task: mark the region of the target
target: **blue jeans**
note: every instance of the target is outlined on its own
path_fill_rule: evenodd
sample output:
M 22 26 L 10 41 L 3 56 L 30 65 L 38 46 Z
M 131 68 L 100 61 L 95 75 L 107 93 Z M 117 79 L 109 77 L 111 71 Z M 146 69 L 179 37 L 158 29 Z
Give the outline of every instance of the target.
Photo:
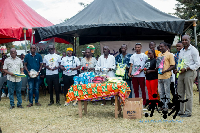
M 133 91 L 131 87 L 131 80 L 127 79 L 128 80 L 125 80 L 130 88 L 131 92 L 130 93 L 129 98 L 132 98 L 132 91 Z
M 35 93 L 35 103 L 38 103 L 39 96 L 39 92 L 40 80 L 40 76 L 39 76 L 35 78 L 31 78 L 28 76 L 29 91 L 29 102 L 33 104 L 33 90 Z
M 160 101 L 164 103 L 162 104 L 164 104 L 162 108 L 168 108 L 168 104 L 170 100 L 170 87 L 171 79 L 169 78 L 167 79 L 159 79 L 158 82 L 158 92 L 160 96 Z
M 18 101 L 17 106 L 20 106 L 22 103 L 21 93 L 22 81 L 18 82 L 14 82 L 7 80 L 7 84 L 9 89 L 9 93 L 10 105 L 12 106 L 16 105 L 14 103 L 14 90 L 16 90 L 16 94 L 17 98 Z

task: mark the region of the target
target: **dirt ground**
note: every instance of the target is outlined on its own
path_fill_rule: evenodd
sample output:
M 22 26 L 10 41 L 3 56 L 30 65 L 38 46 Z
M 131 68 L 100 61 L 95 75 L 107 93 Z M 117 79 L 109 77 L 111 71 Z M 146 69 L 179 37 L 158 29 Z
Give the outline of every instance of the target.
M 58 106 L 55 104 L 49 107 L 48 105 L 49 101 L 49 93 L 44 97 L 41 93 L 39 101 L 42 105 L 41 107 L 35 106 L 35 105 L 29 108 L 25 107 L 28 104 L 22 95 L 23 101 L 23 109 L 15 108 L 11 110 L 8 108 L 10 107 L 8 98 L 3 98 L 0 102 L 0 126 L 3 133 L 47 133 L 80 132 L 103 132 L 107 133 L 114 132 L 124 132 L 147 133 L 151 132 L 154 133 L 162 132 L 160 133 L 196 133 L 200 132 L 200 116 L 199 109 L 200 111 L 199 98 L 199 93 L 196 91 L 194 91 L 193 108 L 193 112 L 192 117 L 186 118 L 182 118 L 178 116 L 174 120 L 171 115 L 167 119 L 163 119 L 162 115 L 156 112 L 153 117 L 144 117 L 144 115 L 142 119 L 133 119 L 131 120 L 127 119 L 123 119 L 122 115 L 116 120 L 114 112 L 115 107 L 111 105 L 108 101 L 106 106 L 101 106 L 100 103 L 102 102 L 97 102 L 97 105 L 93 105 L 89 102 L 87 114 L 83 114 L 83 118 L 79 118 L 78 113 L 78 106 L 72 106 L 71 103 L 68 107 L 64 106 L 64 96 L 60 94 L 61 98 L 61 106 Z M 17 102 L 15 96 L 15 105 Z

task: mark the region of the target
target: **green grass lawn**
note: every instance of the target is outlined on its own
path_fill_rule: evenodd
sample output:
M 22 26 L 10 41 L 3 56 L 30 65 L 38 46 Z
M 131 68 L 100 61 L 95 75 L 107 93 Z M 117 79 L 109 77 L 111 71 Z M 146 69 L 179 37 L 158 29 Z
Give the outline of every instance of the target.
M 0 126 L 3 133 L 37 133 L 35 132 L 44 133 L 83 132 L 103 132 L 116 132 L 153 133 L 157 133 L 161 132 L 166 133 L 166 132 L 177 133 L 181 132 L 188 133 L 196 133 L 200 132 L 200 107 L 198 99 L 200 98 L 198 92 L 194 91 L 194 95 L 193 112 L 192 117 L 188 118 L 182 118 L 178 116 L 172 123 L 173 118 L 171 116 L 166 119 L 168 121 L 164 121 L 161 114 L 155 112 L 154 117 L 144 117 L 144 115 L 142 119 L 133 119 L 131 120 L 127 119 L 123 119 L 122 115 L 116 120 L 114 112 L 115 107 L 111 106 L 109 102 L 107 102 L 107 105 L 103 106 L 100 105 L 101 102 L 97 102 L 97 105 L 93 105 L 89 101 L 88 109 L 88 113 L 86 114 L 83 113 L 83 117 L 79 119 L 78 110 L 78 106 L 72 106 L 72 102 L 68 107 L 64 107 L 64 96 L 60 94 L 61 98 L 61 106 L 58 106 L 55 104 L 49 107 L 48 105 L 49 101 L 49 93 L 44 97 L 41 93 L 39 101 L 42 105 L 41 107 L 35 106 L 35 105 L 29 108 L 25 106 L 29 103 L 25 101 L 24 96 L 22 96 L 23 100 L 23 109 L 15 108 L 10 111 L 9 98 L 3 98 L 0 102 Z M 17 102 L 15 96 L 15 104 Z

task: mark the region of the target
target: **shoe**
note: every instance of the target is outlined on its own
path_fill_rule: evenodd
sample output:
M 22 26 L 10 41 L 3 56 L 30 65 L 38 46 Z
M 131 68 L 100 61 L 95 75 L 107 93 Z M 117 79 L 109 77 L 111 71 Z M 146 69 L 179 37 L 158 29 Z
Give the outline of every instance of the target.
M 178 113 L 177 116 L 181 116 L 185 114 Z
M 78 102 L 74 103 L 73 102 L 73 106 L 77 106 L 78 104 Z
M 34 104 L 30 103 L 26 106 L 29 107 L 34 106 L 32 105 Z
M 20 106 L 16 106 L 19 108 L 23 108 L 22 105 L 18 105 Z
M 9 92 L 7 95 L 8 99 L 9 97 Z
M 1 97 L 6 97 L 6 94 L 4 93 L 2 93 Z
M 69 103 L 66 102 L 64 105 L 65 106 L 69 106 Z
M 115 103 L 112 103 L 113 106 L 115 106 Z
M 51 102 L 47 105 L 50 106 L 54 104 L 55 103 Z
M 11 106 L 10 109 L 16 108 L 15 107 L 15 106 Z
M 179 117 L 191 117 L 191 115 L 189 114 L 184 114 Z
M 101 103 L 101 106 L 104 106 L 106 104 Z
M 35 103 L 36 106 L 40 106 L 42 105 L 38 102 L 39 103 Z
M 162 111 L 163 109 L 164 108 L 159 108 L 158 111 Z
M 60 106 L 61 105 L 60 102 L 56 102 L 56 104 Z

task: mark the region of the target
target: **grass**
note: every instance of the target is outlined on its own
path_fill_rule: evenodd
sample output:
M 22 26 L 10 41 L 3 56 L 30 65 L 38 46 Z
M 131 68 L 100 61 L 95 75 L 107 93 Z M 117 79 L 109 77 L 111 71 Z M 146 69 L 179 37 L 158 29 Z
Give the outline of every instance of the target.
M 111 106 L 108 101 L 106 106 L 100 106 L 101 102 L 97 102 L 97 105 L 92 105 L 89 101 L 88 109 L 88 113 L 86 114 L 83 113 L 83 118 L 79 118 L 78 113 L 78 106 L 72 106 L 72 104 L 64 108 L 64 96 L 60 94 L 62 106 L 58 106 L 55 104 L 49 107 L 48 105 L 49 101 L 49 93 L 44 97 L 41 93 L 39 101 L 42 105 L 41 107 L 35 106 L 28 108 L 25 106 L 29 103 L 25 101 L 24 96 L 23 97 L 23 109 L 15 108 L 11 110 L 8 108 L 10 107 L 8 98 L 3 98 L 0 102 L 0 126 L 3 133 L 49 133 L 80 132 L 107 132 L 105 133 L 114 132 L 123 132 L 148 133 L 146 132 L 156 133 L 160 132 L 167 133 L 167 132 L 172 133 L 178 132 L 187 133 L 198 133 L 200 129 L 200 118 L 199 113 L 200 107 L 198 99 L 199 99 L 199 95 L 197 91 L 194 91 L 193 108 L 193 112 L 192 117 L 188 118 L 182 118 L 177 116 L 175 122 L 169 122 L 169 120 L 174 120 L 171 116 L 167 118 L 168 122 L 164 122 L 161 114 L 155 112 L 154 117 L 144 117 L 144 115 L 142 119 L 133 119 L 131 120 L 127 119 L 123 119 L 122 115 L 117 119 L 115 119 L 114 106 Z M 150 120 L 161 121 L 163 122 L 147 122 Z M 15 105 L 17 101 L 15 96 Z M 176 120 L 183 122 L 181 123 L 177 122 Z

